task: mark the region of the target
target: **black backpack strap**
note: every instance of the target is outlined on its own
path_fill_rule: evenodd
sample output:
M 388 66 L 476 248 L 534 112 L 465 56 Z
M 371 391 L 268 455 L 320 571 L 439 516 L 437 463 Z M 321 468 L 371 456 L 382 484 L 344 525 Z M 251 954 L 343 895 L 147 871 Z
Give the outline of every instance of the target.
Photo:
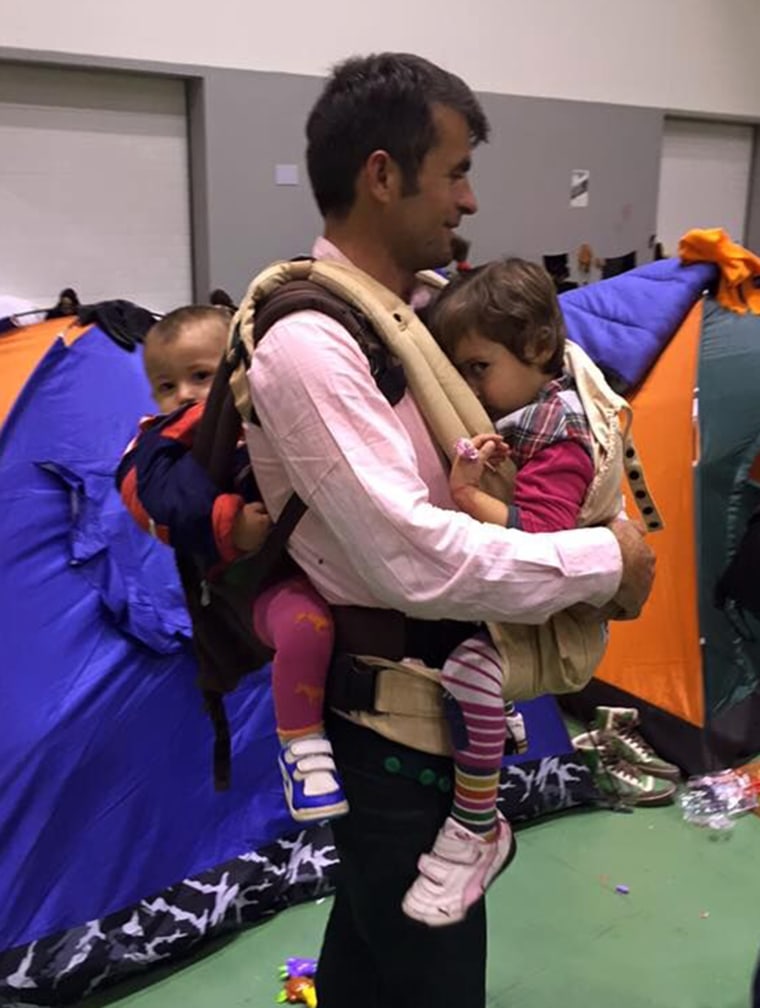
M 211 720 L 214 733 L 213 762 L 213 773 L 215 790 L 221 791 L 229 789 L 231 778 L 231 742 L 229 724 L 224 703 L 224 695 L 216 691 L 204 690 L 203 694 L 205 710 Z
M 368 361 L 373 379 L 391 406 L 395 406 L 406 392 L 406 380 L 402 365 L 392 356 L 367 319 L 336 294 L 332 293 L 320 284 L 307 280 L 291 280 L 277 288 L 257 305 L 254 320 L 254 339 L 256 346 L 276 322 L 296 312 L 311 310 L 332 318 L 348 331 L 358 344 Z M 254 412 L 252 422 L 258 422 Z
M 230 567 L 225 575 L 225 580 L 235 590 L 244 592 L 246 598 L 250 598 L 261 591 L 266 582 L 281 568 L 287 542 L 296 526 L 307 509 L 305 504 L 296 494 L 292 494 L 272 528 L 262 549 L 252 557 L 243 557 Z M 203 693 L 206 710 L 211 720 L 214 732 L 213 769 L 215 790 L 226 790 L 229 786 L 231 775 L 231 739 L 222 690 L 203 689 Z

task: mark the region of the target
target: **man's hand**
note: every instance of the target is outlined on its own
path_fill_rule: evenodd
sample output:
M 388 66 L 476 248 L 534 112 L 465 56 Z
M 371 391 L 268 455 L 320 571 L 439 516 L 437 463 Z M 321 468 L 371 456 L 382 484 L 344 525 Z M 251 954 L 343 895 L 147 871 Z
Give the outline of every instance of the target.
M 616 519 L 609 526 L 618 543 L 621 552 L 623 565 L 622 577 L 617 594 L 604 609 L 611 619 L 630 620 L 638 617 L 651 592 L 655 571 L 655 557 L 653 552 L 644 540 L 645 529 L 640 523 L 623 519 Z
M 259 502 L 243 505 L 233 524 L 232 537 L 235 547 L 243 553 L 257 552 L 261 548 L 269 533 L 272 523 L 263 504 Z

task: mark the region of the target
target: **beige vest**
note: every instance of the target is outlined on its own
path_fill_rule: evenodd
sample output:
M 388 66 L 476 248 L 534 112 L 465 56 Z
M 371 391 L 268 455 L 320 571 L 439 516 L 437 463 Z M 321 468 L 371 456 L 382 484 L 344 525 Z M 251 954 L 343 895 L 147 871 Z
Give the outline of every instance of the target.
M 494 430 L 482 406 L 409 305 L 368 275 L 347 264 L 325 261 L 276 263 L 253 279 L 236 319 L 246 350 L 252 355 L 256 305 L 278 286 L 291 280 L 309 280 L 325 287 L 362 312 L 393 355 L 402 363 L 410 391 L 443 452 L 452 460 L 457 439 Z M 607 628 L 597 620 L 566 610 L 541 625 L 487 624 L 502 661 L 505 699 L 528 699 L 545 693 L 577 692 L 589 681 L 603 656 Z M 651 508 L 647 521 L 652 528 L 661 526 L 629 435 L 631 411 L 627 403 L 610 389 L 599 370 L 578 346 L 568 343 L 565 364 L 575 378 L 577 391 L 589 421 L 594 445 L 595 475 L 582 509 L 580 525 L 593 525 L 609 523 L 622 509 L 621 490 L 624 469 L 636 474 L 636 501 L 643 510 Z M 429 753 L 448 754 L 451 750 L 447 725 L 444 719 L 438 670 L 361 655 L 379 669 L 376 703 L 378 714 L 357 713 L 351 718 L 394 740 Z M 515 468 L 508 460 L 484 481 L 484 488 L 507 503 L 511 500 Z M 230 381 L 241 415 L 250 416 L 250 389 L 245 369 L 241 365 Z M 444 284 L 436 274 L 424 273 L 418 278 L 430 287 Z

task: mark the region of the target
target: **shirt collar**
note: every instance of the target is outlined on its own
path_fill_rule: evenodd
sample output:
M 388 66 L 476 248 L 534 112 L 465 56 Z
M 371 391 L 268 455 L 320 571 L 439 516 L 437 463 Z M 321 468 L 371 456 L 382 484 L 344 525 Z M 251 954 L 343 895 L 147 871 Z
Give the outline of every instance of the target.
M 353 265 L 349 258 L 333 243 L 323 236 L 319 236 L 314 243 L 312 250 L 313 257 L 317 260 L 325 260 L 339 262 L 346 265 Z M 418 311 L 427 306 L 432 296 L 430 288 L 423 284 L 418 284 L 413 291 L 409 303 L 414 310 Z

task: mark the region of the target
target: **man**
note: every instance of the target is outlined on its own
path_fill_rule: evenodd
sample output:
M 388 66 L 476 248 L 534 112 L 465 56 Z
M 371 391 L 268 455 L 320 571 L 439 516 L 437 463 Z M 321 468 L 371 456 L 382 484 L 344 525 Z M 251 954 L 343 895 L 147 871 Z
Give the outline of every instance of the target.
M 275 323 L 257 349 L 249 376 L 260 425 L 247 431 L 252 458 L 269 513 L 277 515 L 293 489 L 309 507 L 289 544 L 293 556 L 330 604 L 399 610 L 420 620 L 539 622 L 572 604 L 609 605 L 636 616 L 651 588 L 653 557 L 631 524 L 551 535 L 530 535 L 478 523 L 453 509 L 444 465 L 416 406 L 408 392 L 393 409 L 377 388 L 365 356 L 348 332 L 327 316 L 305 310 Z M 315 257 L 348 261 L 405 299 L 413 298 L 416 271 L 446 265 L 452 259 L 452 237 L 462 218 L 478 209 L 468 178 L 472 148 L 488 136 L 488 123 L 474 95 L 461 80 L 416 56 L 387 54 L 348 61 L 335 70 L 310 115 L 307 127 L 309 176 L 326 227 L 314 250 Z M 485 1001 L 486 926 L 483 900 L 461 924 L 433 930 L 403 917 L 400 901 L 416 875 L 418 856 L 430 848 L 451 806 L 445 787 L 451 761 L 410 749 L 344 717 L 334 716 L 328 726 L 351 811 L 333 827 L 342 866 L 316 978 L 320 1008 L 349 1008 L 360 1003 L 371 1008 L 483 1008 Z M 470 627 L 462 622 L 460 641 Z

